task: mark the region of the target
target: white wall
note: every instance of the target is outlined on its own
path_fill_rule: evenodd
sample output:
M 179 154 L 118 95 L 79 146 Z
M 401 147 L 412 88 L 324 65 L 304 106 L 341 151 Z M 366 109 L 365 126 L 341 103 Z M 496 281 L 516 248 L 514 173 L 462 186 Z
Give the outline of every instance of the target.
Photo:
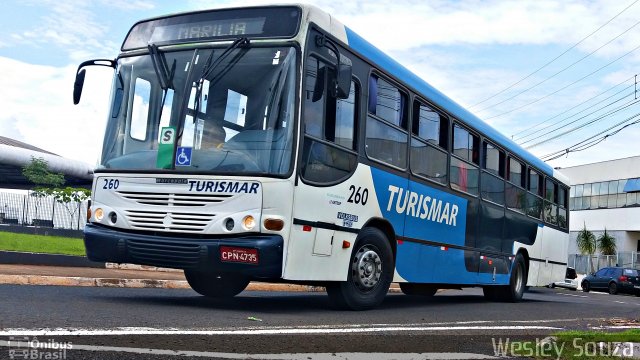
M 622 179 L 635 178 L 640 177 L 640 156 L 633 157 L 608 161 L 571 167 L 558 169 L 558 171 L 568 177 L 572 184 L 580 184 Z

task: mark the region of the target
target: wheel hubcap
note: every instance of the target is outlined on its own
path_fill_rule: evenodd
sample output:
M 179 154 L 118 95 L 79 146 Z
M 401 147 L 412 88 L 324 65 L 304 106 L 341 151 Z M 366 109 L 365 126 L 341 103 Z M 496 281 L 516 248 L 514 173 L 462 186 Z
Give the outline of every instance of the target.
M 365 291 L 373 289 L 379 282 L 382 272 L 382 263 L 378 254 L 375 249 L 369 246 L 366 246 L 359 249 L 354 258 L 352 265 L 352 277 L 355 283 L 360 289 Z

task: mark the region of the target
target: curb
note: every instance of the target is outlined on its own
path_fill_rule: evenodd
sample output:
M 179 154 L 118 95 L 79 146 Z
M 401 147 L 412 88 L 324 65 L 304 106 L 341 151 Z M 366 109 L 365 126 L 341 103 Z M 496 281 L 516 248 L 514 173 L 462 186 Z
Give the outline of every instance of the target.
M 101 262 L 94 262 L 83 256 L 78 256 L 55 254 L 21 252 L 7 251 L 0 251 L 0 264 L 25 265 L 61 266 L 66 267 L 78 267 L 101 268 L 105 268 L 105 263 Z
M 21 285 L 38 285 L 61 286 L 130 288 L 150 288 L 173 289 L 191 289 L 186 280 L 132 279 L 106 278 L 72 277 L 51 276 L 35 275 L 0 275 L 0 284 Z M 248 286 L 245 291 L 269 291 L 292 292 L 324 292 L 326 288 L 319 286 L 301 285 L 278 283 L 251 282 Z M 400 291 L 398 287 L 393 284 L 388 293 L 399 293 Z

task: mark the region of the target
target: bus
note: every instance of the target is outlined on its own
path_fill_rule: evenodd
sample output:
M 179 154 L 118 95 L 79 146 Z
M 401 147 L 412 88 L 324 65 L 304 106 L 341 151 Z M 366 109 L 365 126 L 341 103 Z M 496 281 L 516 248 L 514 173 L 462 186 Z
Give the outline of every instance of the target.
M 243 291 L 250 281 L 281 282 L 324 286 L 332 307 L 357 310 L 373 308 L 382 302 L 393 282 L 407 295 L 433 296 L 437 290 L 480 286 L 486 299 L 515 302 L 521 300 L 526 287 L 546 285 L 565 275 L 568 241 L 568 181 L 562 175 L 460 106 L 327 13 L 309 4 L 228 8 L 176 14 L 136 22 L 127 34 L 117 58 L 89 60 L 79 65 L 74 86 L 74 102 L 79 103 L 87 66 L 114 67 L 111 99 L 99 165 L 95 170 L 90 208 L 84 234 L 87 256 L 94 261 L 139 264 L 182 269 L 191 288 L 207 297 L 232 297 Z

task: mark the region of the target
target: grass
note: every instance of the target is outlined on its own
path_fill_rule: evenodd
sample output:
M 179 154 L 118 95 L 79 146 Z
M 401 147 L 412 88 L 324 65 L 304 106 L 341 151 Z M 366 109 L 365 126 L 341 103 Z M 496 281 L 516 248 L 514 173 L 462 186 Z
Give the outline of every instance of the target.
M 82 239 L 63 237 L 25 234 L 21 234 L 6 232 L 0 232 L 0 250 L 26 252 L 57 254 L 85 256 L 85 247 Z
M 540 345 L 530 341 L 523 341 L 522 344 L 528 343 L 529 346 L 517 348 L 514 355 L 525 356 L 531 356 L 538 359 L 614 359 L 629 358 L 631 354 L 625 353 L 621 350 L 616 352 L 614 343 L 640 343 L 640 329 L 631 329 L 626 331 L 611 333 L 592 331 L 564 331 L 552 335 L 557 338 L 555 344 Z M 632 356 L 639 356 L 636 352 Z M 602 346 L 598 345 L 603 342 Z

